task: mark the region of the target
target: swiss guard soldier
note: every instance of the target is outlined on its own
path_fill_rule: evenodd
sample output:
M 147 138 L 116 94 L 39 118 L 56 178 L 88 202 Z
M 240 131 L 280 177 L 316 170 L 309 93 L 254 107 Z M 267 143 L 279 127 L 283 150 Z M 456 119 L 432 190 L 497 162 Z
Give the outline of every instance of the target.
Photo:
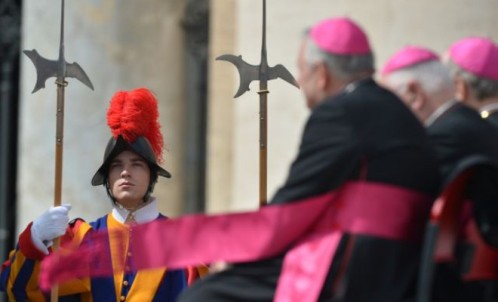
M 1 273 L 1 289 L 6 291 L 10 301 L 46 301 L 47 297 L 38 287 L 39 262 L 51 252 L 51 244 L 54 239 L 61 236 L 61 247 L 70 241 L 74 244 L 83 244 L 93 230 L 121 230 L 128 237 L 131 225 L 144 223 L 159 219 L 167 219 L 158 211 L 156 198 L 152 194 L 159 175 L 168 178 L 172 175 L 158 164 L 162 159 L 163 141 L 158 120 L 157 99 L 148 89 L 141 88 L 129 91 L 119 91 L 112 97 L 106 118 L 112 134 L 105 150 L 103 162 L 90 182 L 95 186 L 104 185 L 113 205 L 111 212 L 91 223 L 78 219 L 69 222 L 68 212 L 71 208 L 69 204 L 51 208 L 32 222 L 20 236 L 16 250 L 12 252 Z M 187 271 L 162 269 L 146 271 L 132 271 L 122 267 L 114 271 L 114 276 L 75 280 L 61 285 L 58 292 L 61 297 L 71 297 L 76 299 L 70 301 L 174 301 L 178 295 L 187 285 Z M 131 252 L 124 250 L 110 256 L 114 265 L 115 257 L 122 257 L 126 264 L 132 256 Z M 113 237 L 109 236 L 109 244 L 112 251 L 114 246 Z M 126 241 L 133 240 L 130 236 Z
M 498 46 L 490 38 L 476 37 L 468 37 L 460 40 L 451 45 L 447 53 L 448 59 L 447 63 L 456 86 L 456 99 L 460 100 L 473 107 L 480 112 L 481 116 L 498 128 Z
M 395 53 L 387 62 L 382 70 L 382 82 L 398 94 L 405 104 L 413 110 L 426 127 L 432 144 L 438 155 L 440 171 L 445 181 L 454 174 L 462 162 L 472 157 L 477 157 L 485 159 L 492 163 L 498 162 L 498 140 L 489 137 L 498 137 L 498 133 L 495 128 L 480 117 L 477 111 L 454 98 L 453 82 L 447 69 L 434 52 L 426 48 L 417 46 L 407 46 Z M 435 278 L 434 301 L 450 301 L 454 302 L 463 301 L 496 301 L 496 296 L 491 300 L 486 299 L 486 288 L 479 284 L 464 283 L 457 268 L 446 263 L 437 266 Z M 494 203 L 498 200 L 497 183 L 493 176 L 485 173 L 480 174 L 472 182 L 468 193 L 470 198 L 476 203 Z M 487 286 L 488 290 L 498 285 L 497 281 L 490 281 L 492 286 Z M 462 233 L 470 222 L 462 221 Z M 463 89 L 469 93 L 467 88 Z

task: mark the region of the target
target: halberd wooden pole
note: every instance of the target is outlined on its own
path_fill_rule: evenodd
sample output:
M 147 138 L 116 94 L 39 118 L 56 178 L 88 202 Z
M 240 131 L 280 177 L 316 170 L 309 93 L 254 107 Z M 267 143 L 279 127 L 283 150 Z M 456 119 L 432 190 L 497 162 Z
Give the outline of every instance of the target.
M 259 168 L 259 203 L 260 207 L 265 205 L 267 202 L 267 137 L 267 126 L 268 122 L 267 107 L 267 96 L 269 92 L 265 87 L 260 87 L 260 91 L 258 93 L 260 96 L 260 139 Z
M 237 56 L 228 54 L 222 55 L 216 58 L 218 60 L 224 60 L 232 63 L 237 67 L 240 77 L 240 83 L 239 88 L 234 97 L 236 98 L 249 90 L 249 84 L 253 81 L 259 81 L 260 86 L 258 92 L 260 100 L 259 143 L 259 205 L 263 207 L 267 202 L 267 148 L 268 142 L 267 138 L 268 134 L 267 127 L 268 122 L 267 103 L 269 90 L 267 84 L 269 80 L 280 78 L 289 83 L 299 88 L 297 82 L 292 75 L 284 66 L 279 64 L 272 67 L 268 66 L 266 44 L 266 0 L 263 0 L 262 46 L 261 49 L 261 61 L 259 65 L 251 65 L 242 60 L 242 56 Z
M 64 114 L 65 92 L 65 87 L 67 86 L 66 77 L 74 77 L 93 90 L 93 86 L 90 80 L 78 63 L 72 63 L 70 64 L 65 61 L 64 50 L 64 0 L 61 0 L 61 18 L 60 35 L 59 56 L 58 60 L 48 60 L 39 55 L 36 50 L 25 50 L 22 52 L 29 57 L 35 66 L 37 74 L 37 81 L 32 93 L 34 93 L 40 89 L 45 87 L 46 80 L 51 77 L 56 77 L 57 93 L 56 116 L 55 168 L 54 191 L 54 195 L 53 206 L 61 206 L 62 184 L 63 160 Z M 58 302 L 58 286 L 54 286 L 51 291 L 51 302 Z M 59 239 L 54 239 L 53 248 L 55 251 L 59 246 Z

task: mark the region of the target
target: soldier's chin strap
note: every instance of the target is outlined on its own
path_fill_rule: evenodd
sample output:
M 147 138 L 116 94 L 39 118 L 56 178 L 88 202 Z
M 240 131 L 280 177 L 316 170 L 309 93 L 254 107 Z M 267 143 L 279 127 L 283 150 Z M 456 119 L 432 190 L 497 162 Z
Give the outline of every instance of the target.
M 149 184 L 148 190 L 147 191 L 143 199 L 143 202 L 146 203 L 150 200 L 151 195 L 154 189 L 155 185 L 157 181 L 157 178 L 156 180 L 152 180 Z
M 108 177 L 104 180 L 104 184 L 108 196 L 115 205 L 119 205 L 126 209 L 130 211 L 135 211 L 147 203 L 149 200 L 156 184 L 158 180 L 158 174 L 157 170 L 150 165 L 149 164 L 150 172 L 150 180 L 148 188 L 146 193 L 142 199 L 143 203 L 134 209 L 130 209 L 126 208 L 120 204 L 114 196 L 113 197 L 112 191 L 110 188 Z

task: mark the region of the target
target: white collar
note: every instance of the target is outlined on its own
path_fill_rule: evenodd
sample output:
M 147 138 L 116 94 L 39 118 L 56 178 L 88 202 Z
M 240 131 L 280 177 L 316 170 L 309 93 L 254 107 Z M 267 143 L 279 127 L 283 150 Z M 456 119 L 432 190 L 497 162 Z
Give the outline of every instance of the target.
M 486 118 L 490 116 L 489 115 L 497 111 L 498 111 L 498 103 L 492 103 L 480 108 L 480 111 L 479 111 L 482 118 Z
M 154 197 L 150 197 L 149 201 L 142 207 L 133 212 L 134 214 L 134 218 L 137 223 L 144 223 L 149 222 L 157 218 L 160 214 L 157 207 L 157 202 Z M 114 204 L 112 211 L 112 215 L 117 221 L 121 223 L 125 223 L 126 219 L 131 211 L 128 210 L 116 204 Z
M 345 94 L 348 94 L 354 91 L 358 87 L 367 82 L 372 79 L 370 78 L 372 77 L 366 77 L 349 83 L 345 86 L 343 90 Z
M 429 127 L 430 126 L 441 116 L 457 103 L 457 101 L 453 99 L 447 101 L 439 107 L 426 119 L 424 123 L 425 127 Z

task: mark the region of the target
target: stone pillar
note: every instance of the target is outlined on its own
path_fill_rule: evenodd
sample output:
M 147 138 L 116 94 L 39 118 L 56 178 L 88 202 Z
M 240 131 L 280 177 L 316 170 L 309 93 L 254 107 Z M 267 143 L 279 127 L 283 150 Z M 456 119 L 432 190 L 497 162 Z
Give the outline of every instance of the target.
M 231 65 L 214 60 L 219 55 L 234 52 L 235 40 L 237 31 L 236 20 L 236 0 L 211 0 L 210 32 L 209 71 L 210 82 L 209 87 L 207 149 L 206 198 L 207 202 L 206 209 L 210 213 L 223 211 L 230 207 L 233 197 L 233 173 L 234 111 L 234 101 L 232 97 L 235 93 L 234 87 L 237 76 Z
M 102 161 L 103 153 L 111 133 L 106 124 L 106 113 L 111 96 L 117 91 L 143 87 L 147 87 L 154 91 L 159 101 L 159 109 L 166 148 L 164 165 L 173 175 L 171 181 L 161 178 L 156 186 L 155 194 L 158 198 L 162 212 L 168 215 L 178 215 L 182 210 L 182 177 L 184 116 L 183 95 L 183 36 L 180 19 L 183 15 L 184 0 L 164 0 L 126 1 L 103 0 L 99 1 L 66 1 L 65 36 L 66 60 L 70 63 L 77 61 L 92 80 L 95 92 L 73 79 L 68 79 L 69 84 L 66 91 L 63 184 L 62 200 L 73 205 L 70 217 L 81 217 L 90 221 L 108 212 L 111 207 L 103 187 L 92 187 L 89 182 Z M 53 79 L 48 80 L 45 88 L 34 94 L 30 93 L 36 81 L 36 75 L 33 65 L 24 55 L 21 59 L 22 69 L 22 80 L 20 100 L 20 138 L 18 170 L 18 231 L 53 204 L 54 181 L 55 107 L 56 88 Z M 23 22 L 23 49 L 37 49 L 42 56 L 55 60 L 58 56 L 60 13 L 60 1 L 38 0 L 24 1 Z

